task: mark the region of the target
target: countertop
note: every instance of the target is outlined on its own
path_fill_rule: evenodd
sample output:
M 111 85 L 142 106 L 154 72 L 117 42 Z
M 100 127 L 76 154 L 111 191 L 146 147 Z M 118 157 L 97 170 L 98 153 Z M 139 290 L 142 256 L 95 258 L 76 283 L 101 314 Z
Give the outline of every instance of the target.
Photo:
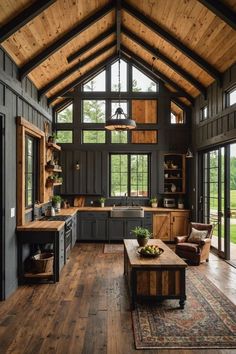
M 169 208 L 157 207 L 158 208 L 147 207 L 143 206 L 144 211 L 155 212 L 160 212 L 169 211 L 167 212 L 174 211 L 183 212 L 190 211 L 187 209 Z M 98 212 L 111 211 L 112 209 L 113 208 L 108 206 L 106 207 L 77 207 L 77 210 L 80 211 L 91 211 Z

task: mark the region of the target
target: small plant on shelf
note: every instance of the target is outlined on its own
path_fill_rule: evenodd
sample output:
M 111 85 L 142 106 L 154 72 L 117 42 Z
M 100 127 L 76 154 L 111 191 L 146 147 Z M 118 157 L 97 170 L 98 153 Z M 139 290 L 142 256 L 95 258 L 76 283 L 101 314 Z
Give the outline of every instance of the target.
M 104 207 L 105 205 L 106 198 L 105 197 L 101 197 L 100 199 L 99 197 L 99 201 L 101 205 L 101 207 Z
M 56 143 L 56 139 L 57 137 L 56 132 L 53 132 L 52 135 L 51 134 L 48 138 L 48 143 L 56 144 L 54 143 Z
M 137 240 L 139 244 L 139 246 L 145 246 L 148 242 L 152 235 L 150 231 L 146 228 L 145 228 L 138 226 L 131 230 L 131 231 L 137 238 Z
M 156 197 L 154 197 L 150 199 L 150 203 L 152 207 L 152 208 L 156 208 L 158 205 L 158 201 Z
M 60 195 L 54 195 L 52 198 L 52 205 L 55 207 L 56 211 L 60 211 L 61 207 L 61 203 L 62 199 Z

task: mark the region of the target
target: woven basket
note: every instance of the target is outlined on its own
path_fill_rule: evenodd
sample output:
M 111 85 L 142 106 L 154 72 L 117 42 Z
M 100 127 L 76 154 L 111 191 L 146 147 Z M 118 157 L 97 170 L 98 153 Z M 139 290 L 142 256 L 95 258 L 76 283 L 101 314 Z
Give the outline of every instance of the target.
M 33 266 L 35 271 L 35 273 L 48 273 L 53 272 L 53 263 L 54 257 L 53 253 L 40 253 L 42 254 L 38 254 L 32 257 Z

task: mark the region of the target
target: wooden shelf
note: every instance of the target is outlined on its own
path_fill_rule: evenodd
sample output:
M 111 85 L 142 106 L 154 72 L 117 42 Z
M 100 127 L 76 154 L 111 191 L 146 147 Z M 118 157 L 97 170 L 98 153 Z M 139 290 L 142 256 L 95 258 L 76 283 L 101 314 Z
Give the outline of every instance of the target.
M 52 183 L 47 181 L 46 184 L 47 187 L 52 187 L 62 185 L 62 182 L 52 182 Z
M 46 143 L 47 148 L 56 150 L 60 151 L 61 150 L 61 146 L 58 145 L 54 143 Z
M 172 195 L 179 194 L 186 194 L 183 192 L 164 192 L 164 194 Z
M 183 169 L 179 168 L 174 169 L 172 168 L 173 169 L 169 168 L 165 169 L 167 168 L 163 169 L 166 171 L 180 171 Z
M 49 273 L 24 273 L 24 277 L 27 278 L 45 278 L 53 276 L 53 273 L 51 272 L 47 272 Z
M 165 180 L 180 180 L 184 178 L 181 177 L 167 177 L 169 178 L 165 178 Z
M 62 172 L 62 169 L 54 168 L 46 165 L 45 168 L 48 172 Z

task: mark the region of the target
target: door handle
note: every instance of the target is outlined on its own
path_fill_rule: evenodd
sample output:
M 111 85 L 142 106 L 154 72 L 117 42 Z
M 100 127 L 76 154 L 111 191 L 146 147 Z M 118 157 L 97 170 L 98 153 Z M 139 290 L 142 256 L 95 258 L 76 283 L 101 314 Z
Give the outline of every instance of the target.
M 227 218 L 231 218 L 232 214 L 231 210 L 232 209 L 228 208 L 226 210 L 226 216 Z

